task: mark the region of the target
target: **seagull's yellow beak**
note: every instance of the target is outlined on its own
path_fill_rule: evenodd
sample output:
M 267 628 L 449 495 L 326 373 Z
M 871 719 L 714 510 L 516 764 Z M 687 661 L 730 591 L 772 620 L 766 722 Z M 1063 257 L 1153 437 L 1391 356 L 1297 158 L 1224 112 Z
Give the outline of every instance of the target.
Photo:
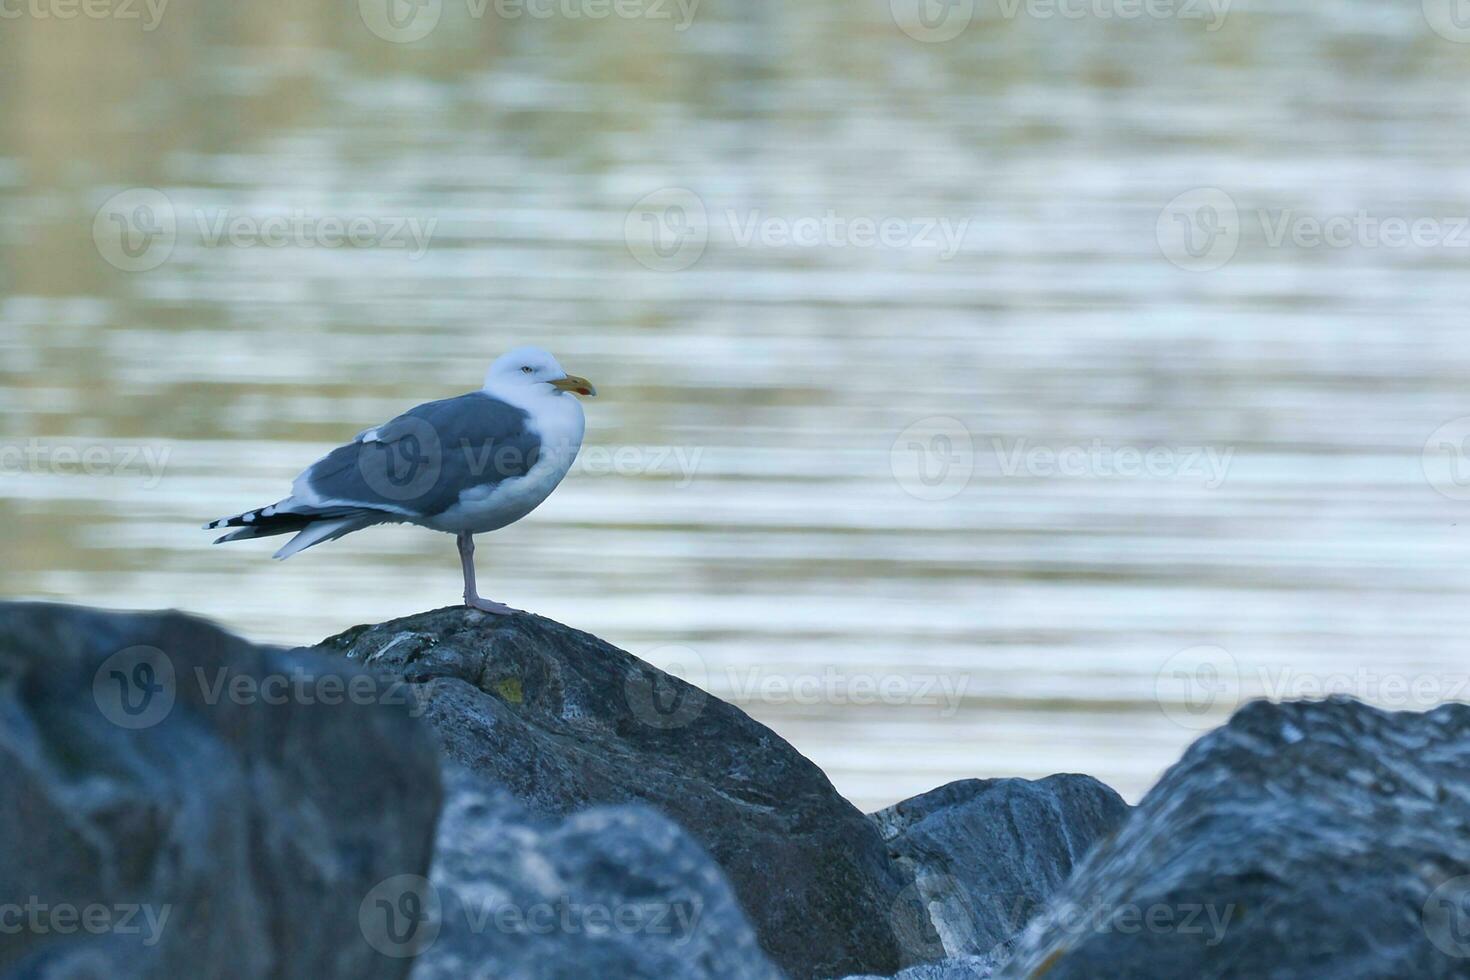
M 584 396 L 596 396 L 597 392 L 594 386 L 587 379 L 577 376 L 569 375 L 564 378 L 550 382 L 551 385 L 559 390 L 573 393 Z

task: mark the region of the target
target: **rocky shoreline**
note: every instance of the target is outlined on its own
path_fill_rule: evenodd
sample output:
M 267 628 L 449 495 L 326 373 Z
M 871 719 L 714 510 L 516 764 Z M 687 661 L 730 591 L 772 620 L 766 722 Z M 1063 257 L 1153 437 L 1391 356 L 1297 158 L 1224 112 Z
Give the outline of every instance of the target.
M 124 977 L 643 978 L 863 978 L 1467 976 L 1470 958 L 1470 708 L 1452 704 L 1426 714 L 1386 713 L 1351 700 L 1249 705 L 1192 747 L 1135 809 L 1090 776 L 958 781 L 869 816 L 856 811 L 811 762 L 745 713 L 589 635 L 526 613 L 498 620 L 456 607 L 354 629 L 307 649 L 263 648 L 181 613 L 118 613 L 42 604 L 0 604 L 0 755 L 13 777 L 0 799 L 0 977 Z

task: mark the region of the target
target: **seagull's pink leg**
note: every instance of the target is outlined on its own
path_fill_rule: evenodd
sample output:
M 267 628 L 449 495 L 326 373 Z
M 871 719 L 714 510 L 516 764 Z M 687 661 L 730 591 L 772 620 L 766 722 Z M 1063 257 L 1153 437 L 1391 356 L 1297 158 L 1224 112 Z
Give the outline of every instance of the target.
M 468 607 L 495 615 L 509 615 L 515 612 L 512 608 L 497 602 L 482 598 L 477 593 L 475 580 L 473 535 L 469 533 L 459 533 L 456 538 L 462 565 L 464 580 L 464 603 Z

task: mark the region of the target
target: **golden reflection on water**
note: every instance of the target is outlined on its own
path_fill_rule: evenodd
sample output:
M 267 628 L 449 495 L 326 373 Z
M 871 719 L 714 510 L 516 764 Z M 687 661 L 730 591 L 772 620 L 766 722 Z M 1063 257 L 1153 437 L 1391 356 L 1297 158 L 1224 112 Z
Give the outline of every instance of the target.
M 871 809 L 957 777 L 1090 771 L 1136 797 L 1208 721 L 1172 699 L 1179 651 L 1223 649 L 1219 710 L 1241 693 L 1313 694 L 1325 682 L 1404 708 L 1463 694 L 1466 566 L 1458 475 L 1423 459 L 1432 435 L 1466 408 L 1466 248 L 1272 245 L 1262 214 L 1453 220 L 1470 212 L 1465 159 L 1467 47 L 1429 31 L 1416 6 L 1271 4 L 1232 13 L 1219 31 L 1186 22 L 980 18 L 949 43 L 921 44 L 897 29 L 884 4 L 704 1 L 684 31 L 664 19 L 503 18 L 446 0 L 435 30 L 412 44 L 375 37 L 355 4 L 206 3 L 166 5 L 155 27 L 113 17 L 0 21 L 0 514 L 8 544 L 0 593 L 133 608 L 173 606 L 211 616 L 253 638 L 305 644 L 350 625 L 453 602 L 459 586 L 452 541 L 417 529 L 379 528 L 278 564 L 267 542 L 211 549 L 200 522 L 281 497 L 294 473 L 338 441 L 408 405 L 474 388 L 496 352 L 534 341 L 598 384 L 583 465 L 535 516 L 481 543 L 483 591 L 599 634 L 741 703 L 812 756 L 857 803 Z M 1223 188 L 1243 211 L 1240 251 L 1223 269 L 1192 274 L 1165 260 L 1157 230 L 1168 202 L 1196 187 Z M 156 266 L 131 272 L 106 203 L 140 192 L 176 224 L 170 250 Z M 674 188 L 709 241 L 697 256 L 643 245 L 640 203 Z M 356 220 L 369 230 L 356 245 L 323 245 Z M 914 466 L 959 465 L 930 486 Z M 886 245 L 862 228 L 897 227 Z

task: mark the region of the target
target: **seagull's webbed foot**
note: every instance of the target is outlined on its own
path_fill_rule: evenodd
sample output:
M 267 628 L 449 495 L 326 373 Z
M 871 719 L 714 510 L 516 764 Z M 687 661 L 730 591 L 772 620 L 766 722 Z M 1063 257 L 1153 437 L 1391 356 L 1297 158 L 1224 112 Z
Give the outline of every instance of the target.
M 503 616 L 512 615 L 518 611 L 506 605 L 477 596 L 466 596 L 465 601 L 465 607 L 475 609 L 493 615 Z

